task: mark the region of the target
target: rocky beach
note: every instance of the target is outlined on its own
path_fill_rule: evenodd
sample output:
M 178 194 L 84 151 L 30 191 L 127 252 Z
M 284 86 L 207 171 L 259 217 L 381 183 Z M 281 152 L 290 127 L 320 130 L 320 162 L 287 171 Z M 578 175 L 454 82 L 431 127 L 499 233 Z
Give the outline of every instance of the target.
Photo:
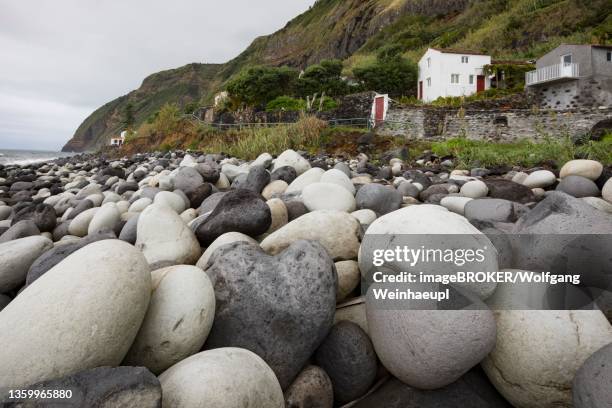
M 420 246 L 423 236 L 465 235 L 454 248 L 469 249 L 482 244 L 495 251 L 486 268 L 507 272 L 549 270 L 565 254 L 567 242 L 546 237 L 570 234 L 586 237 L 573 250 L 579 257 L 567 267 L 580 269 L 581 258 L 601 260 L 604 269 L 610 267 L 612 224 L 612 168 L 609 163 L 577 159 L 553 168 L 457 168 L 453 160 L 426 153 L 411 160 L 399 149 L 374 160 L 363 153 L 350 159 L 287 150 L 276 157 L 264 152 L 251 162 L 220 154 L 192 151 L 151 152 L 113 159 L 85 154 L 25 165 L 0 165 L 0 399 L 6 407 L 250 407 L 254 408 L 411 407 L 551 407 L 604 408 L 612 405 L 612 295 L 608 281 L 584 285 L 600 288 L 597 301 L 580 309 L 521 310 L 498 306 L 513 297 L 513 284 L 473 285 L 461 288 L 471 306 L 449 310 L 421 310 L 409 301 L 397 309 L 378 308 L 366 286 L 367 254 L 374 249 L 370 237 L 402 235 Z M 512 241 L 511 236 L 541 237 Z

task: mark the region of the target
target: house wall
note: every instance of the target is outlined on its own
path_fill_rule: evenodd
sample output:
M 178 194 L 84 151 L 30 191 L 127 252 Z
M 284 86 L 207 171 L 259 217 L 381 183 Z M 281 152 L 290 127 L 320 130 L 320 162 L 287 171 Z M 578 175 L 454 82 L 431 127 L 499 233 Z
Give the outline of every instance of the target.
M 422 108 L 393 108 L 389 110 L 385 124 L 378 128 L 377 132 L 383 135 L 404 137 L 408 139 L 425 139 L 442 140 L 455 137 L 466 137 L 473 139 L 508 142 L 524 139 L 538 140 L 548 136 L 557 137 L 576 137 L 589 133 L 596 124 L 603 120 L 612 120 L 612 109 L 581 109 L 562 111 L 518 109 L 509 110 L 501 109 L 473 110 L 465 110 L 453 108 Z
M 477 85 L 477 80 L 476 76 L 483 74 L 483 67 L 491 63 L 491 57 L 489 56 L 462 54 L 455 54 L 443 53 L 437 50 L 429 49 L 419 62 L 419 82 L 423 81 L 423 100 L 429 102 L 441 97 L 456 96 L 468 96 L 476 93 Z M 451 74 L 459 74 L 459 84 L 451 84 Z M 485 79 L 485 89 L 490 89 L 490 80 L 487 76 Z M 461 63 L 461 56 L 468 56 L 468 63 Z M 474 79 L 473 84 L 469 84 L 469 76 L 474 74 Z M 431 77 L 431 86 L 427 87 L 427 78 Z M 431 66 L 429 67 L 427 63 L 427 58 L 431 58 Z
M 607 49 L 592 47 L 588 45 L 573 45 L 563 44 L 538 59 L 536 66 L 540 68 L 561 63 L 561 56 L 571 53 L 574 63 L 579 63 L 579 78 L 562 82 L 543 83 L 528 87 L 529 92 L 535 94 L 541 102 L 541 107 L 547 109 L 564 110 L 569 109 L 612 107 L 612 62 L 606 62 L 606 55 Z
M 592 59 L 593 73 L 598 76 L 608 77 L 612 77 L 612 61 L 607 61 L 607 52 L 612 51 L 612 49 L 600 48 L 592 48 Z
M 572 61 L 579 64 L 580 76 L 589 76 L 593 74 L 591 52 L 591 47 L 587 45 L 573 45 L 563 44 L 543 56 L 537 60 L 536 65 L 537 69 L 553 65 L 557 65 L 561 63 L 561 56 L 572 53 Z

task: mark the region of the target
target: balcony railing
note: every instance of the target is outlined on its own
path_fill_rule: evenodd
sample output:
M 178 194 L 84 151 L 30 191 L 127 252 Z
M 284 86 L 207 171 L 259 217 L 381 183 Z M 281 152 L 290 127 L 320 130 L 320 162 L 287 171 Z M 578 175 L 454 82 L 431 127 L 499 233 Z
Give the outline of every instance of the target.
M 567 79 L 574 79 L 579 77 L 579 63 L 563 63 L 545 67 L 532 71 L 526 73 L 526 82 L 527 86 L 548 82 Z

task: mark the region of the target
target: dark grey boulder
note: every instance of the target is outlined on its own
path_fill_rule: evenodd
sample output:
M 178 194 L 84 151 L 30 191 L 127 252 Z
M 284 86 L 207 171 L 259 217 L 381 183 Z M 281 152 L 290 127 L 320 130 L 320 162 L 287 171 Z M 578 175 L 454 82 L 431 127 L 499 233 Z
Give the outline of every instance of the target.
M 377 372 L 377 358 L 371 341 L 368 336 L 357 324 L 347 321 L 340 321 L 333 326 L 330 332 L 315 354 L 315 361 L 318 366 L 322 367 L 329 376 L 333 386 L 335 400 L 340 403 L 349 402 L 365 394 L 374 382 Z
M 137 227 L 138 221 L 140 214 L 130 217 L 123 227 L 118 237 L 121 240 L 129 243 L 135 245 L 137 237 Z
M 32 220 L 41 232 L 52 232 L 57 223 L 57 219 L 55 211 L 53 207 L 47 204 L 40 204 L 27 206 L 16 213 L 12 220 L 12 225 L 13 225 L 22 220 Z
M 408 180 L 412 180 L 413 183 L 420 183 L 424 190 L 431 186 L 432 184 L 431 180 L 423 173 L 419 171 L 415 170 L 409 170 L 405 172 L 404 171 L 403 177 L 407 179 Z
M 402 195 L 392 187 L 373 183 L 362 186 L 356 194 L 357 209 L 370 209 L 374 211 L 379 215 L 383 215 L 396 210 L 399 209 L 402 203 Z
M 231 188 L 235 189 L 242 188 L 246 188 L 248 174 L 246 173 L 239 173 L 233 180 L 231 184 Z
M 508 222 L 514 222 L 529 211 L 528 207 L 518 203 L 502 199 L 486 198 L 481 199 L 475 199 L 468 202 L 465 206 L 465 217 L 472 221 Z
M 322 368 L 311 365 L 305 368 L 298 376 L 284 394 L 286 408 L 333 408 L 334 404 L 334 396 L 332 384 L 330 378 Z
M 282 166 L 272 172 L 271 177 L 271 181 L 280 180 L 287 182 L 287 184 L 291 184 L 297 177 L 297 173 L 294 167 L 288 166 Z
M 143 187 L 140 191 L 140 196 L 137 198 L 148 198 L 152 200 L 154 200 L 156 194 L 163 190 L 156 187 L 145 186 L 147 187 Z
M 174 188 L 183 191 L 187 196 L 205 182 L 203 178 L 197 169 L 190 167 L 186 167 L 182 166 L 184 167 L 180 167 L 174 177 Z
M 23 220 L 18 222 L 13 225 L 6 231 L 0 236 L 0 243 L 11 241 L 17 239 L 36 235 L 40 235 L 40 231 L 33 220 Z
M 207 183 L 201 184 L 193 190 L 186 194 L 189 200 L 190 204 L 190 208 L 198 208 L 202 203 L 205 199 L 211 195 L 213 190 L 211 184 Z
M 128 191 L 138 191 L 139 187 L 137 182 L 129 182 L 125 181 L 127 182 L 119 182 L 116 188 L 116 193 L 120 195 L 121 195 Z
M 64 236 L 69 235 L 69 229 L 70 221 L 63 221 L 65 222 L 60 222 L 54 229 L 52 233 L 53 241 L 56 242 L 62 239 Z
M 485 168 L 472 168 L 470 171 L 470 176 L 473 177 L 482 177 L 486 176 L 490 174 L 490 170 L 489 170 Z
M 261 193 L 264 187 L 269 183 L 271 178 L 270 174 L 263 165 L 257 165 L 251 167 L 247 176 L 245 184 L 242 188 L 248 189 L 257 193 Z
M 219 180 L 220 176 L 220 169 L 215 164 L 207 163 L 200 163 L 195 168 L 200 174 L 205 182 L 211 183 L 215 183 Z
M 161 408 L 161 401 L 162 397 L 161 386 L 157 377 L 144 367 L 125 367 L 100 367 L 78 372 L 69 376 L 39 383 L 21 388 L 27 390 L 70 390 L 72 394 L 70 398 L 55 399 L 41 398 L 32 398 L 20 400 L 14 400 L 6 399 L 0 404 L 4 407 L 25 408 L 106 407 L 122 407 Z
M 385 166 L 381 168 L 380 169 L 376 175 L 376 178 L 384 180 L 390 180 L 393 178 L 393 174 L 391 168 L 387 166 Z
M 572 390 L 574 406 L 576 408 L 609 408 L 612 404 L 612 344 L 608 344 L 590 356 L 583 364 L 577 372 L 573 382 Z
M 220 247 L 213 254 L 205 271 L 213 283 L 216 299 L 215 322 L 205 344 L 205 348 L 232 347 L 241 347 L 254 352 L 264 359 L 275 373 L 283 389 L 289 386 L 313 353 L 325 338 L 333 323 L 335 311 L 337 280 L 334 264 L 324 247 L 317 242 L 300 240 L 295 242 L 277 256 L 266 255 L 258 245 L 245 242 L 237 242 Z
M 397 190 L 403 197 L 406 196 L 410 197 L 417 198 L 419 197 L 420 191 L 416 186 L 411 183 L 407 182 L 401 182 L 397 188 Z
M 87 235 L 86 237 L 56 246 L 39 256 L 30 267 L 27 274 L 26 281 L 26 286 L 30 285 L 33 282 L 53 267 L 70 255 L 78 250 L 91 243 L 107 239 L 115 239 L 116 237 L 114 233 L 108 231 Z
M 196 230 L 196 235 L 200 243 L 204 246 L 208 246 L 217 238 L 221 235 L 227 232 L 240 232 L 253 237 L 263 234 L 268 230 L 271 224 L 271 212 L 269 207 L 260 195 L 249 190 L 239 189 L 230 191 L 223 196 L 211 214 Z
M 88 199 L 83 199 L 78 202 L 76 206 L 73 207 L 73 209 L 68 215 L 67 219 L 69 220 L 73 219 L 78 215 L 83 212 L 94 207 L 94 205 L 92 201 Z
M 490 179 L 484 181 L 489 190 L 488 196 L 492 198 L 498 198 L 517 202 L 525 204 L 530 202 L 537 201 L 531 189 L 528 187 L 510 180 L 502 179 Z
M 293 201 L 284 202 L 288 213 L 288 221 L 291 221 L 309 212 L 303 202 L 298 200 L 291 200 Z
M 612 284 L 612 260 L 609 255 L 612 244 L 612 217 L 594 208 L 582 200 L 561 192 L 554 191 L 548 193 L 546 198 L 516 222 L 513 230 L 514 268 L 532 271 L 549 271 L 553 274 L 571 274 L 581 271 L 581 285 L 602 288 L 610 288 Z
M 435 184 L 422 191 L 419 195 L 419 199 L 424 202 L 429 200 L 430 197 L 434 195 L 449 195 L 449 186 L 445 184 Z
M 30 190 L 32 189 L 34 185 L 32 182 L 24 181 L 18 181 L 14 183 L 10 186 L 10 191 L 19 191 Z
M 458 380 L 450 385 L 434 390 L 419 390 L 403 383 L 395 378 L 391 378 L 371 394 L 355 404 L 351 408 L 455 408 L 459 407 L 466 408 L 508 408 L 512 407 L 497 391 L 491 384 L 481 369 L 477 367 L 471 370 Z
M 572 175 L 566 177 L 557 185 L 556 190 L 564 192 L 574 197 L 580 198 L 583 197 L 597 197 L 600 195 L 600 191 L 596 184 L 591 180 L 584 177 Z
M 338 162 L 334 167 L 334 169 L 342 171 L 349 179 L 352 178 L 352 173 L 350 168 L 347 164 L 343 162 Z
M 8 296 L 4 294 L 0 294 L 0 311 L 1 311 L 10 303 L 12 299 Z

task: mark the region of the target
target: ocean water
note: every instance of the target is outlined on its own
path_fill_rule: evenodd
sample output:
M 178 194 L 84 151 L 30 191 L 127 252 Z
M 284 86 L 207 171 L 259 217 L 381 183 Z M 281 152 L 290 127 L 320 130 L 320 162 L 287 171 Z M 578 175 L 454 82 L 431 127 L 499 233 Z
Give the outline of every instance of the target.
M 42 162 L 68 156 L 74 155 L 74 153 L 57 152 L 49 151 L 25 150 L 20 150 L 0 149 L 0 164 L 6 165 L 10 164 L 25 165 L 38 162 Z

